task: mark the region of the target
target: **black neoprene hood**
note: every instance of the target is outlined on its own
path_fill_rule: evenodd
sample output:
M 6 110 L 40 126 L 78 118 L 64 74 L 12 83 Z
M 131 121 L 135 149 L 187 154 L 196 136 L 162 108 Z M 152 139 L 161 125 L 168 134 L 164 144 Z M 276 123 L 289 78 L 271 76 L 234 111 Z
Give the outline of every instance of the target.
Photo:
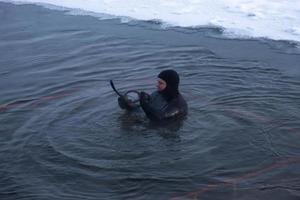
M 158 75 L 158 79 L 159 78 L 165 81 L 167 85 L 165 89 L 162 92 L 165 97 L 167 100 L 168 101 L 172 99 L 177 97 L 179 93 L 178 89 L 180 80 L 178 73 L 174 70 L 164 70 Z

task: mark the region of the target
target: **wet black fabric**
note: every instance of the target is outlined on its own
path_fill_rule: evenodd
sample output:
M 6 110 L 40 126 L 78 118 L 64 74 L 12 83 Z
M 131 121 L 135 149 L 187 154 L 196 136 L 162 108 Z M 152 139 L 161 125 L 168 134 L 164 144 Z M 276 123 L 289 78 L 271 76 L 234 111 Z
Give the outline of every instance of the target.
M 176 97 L 171 99 L 172 100 L 167 101 L 164 96 L 163 93 L 156 91 L 157 92 L 153 92 L 150 96 L 147 96 L 147 94 L 141 95 L 140 104 L 146 115 L 150 120 L 155 121 L 164 121 L 182 118 L 183 117 L 187 114 L 188 108 L 186 101 L 184 99 L 180 93 L 178 93 Z
M 118 97 L 118 103 L 121 109 L 124 109 L 130 111 L 135 109 L 140 105 L 138 105 L 134 103 L 130 100 L 123 96 L 122 97 Z
M 188 107 L 186 102 L 180 93 L 178 89 L 180 80 L 178 75 L 176 71 L 172 70 L 164 70 L 157 76 L 166 82 L 166 88 L 162 91 L 155 91 L 150 95 L 144 92 L 140 92 L 140 105 L 143 110 L 148 118 L 153 121 L 161 121 L 161 122 L 184 117 L 188 111 Z M 138 107 L 133 107 L 130 101 L 123 98 L 119 97 L 118 101 L 120 108 L 130 111 Z
M 140 96 L 140 104 L 145 113 L 150 120 L 155 121 L 164 121 L 172 119 L 177 119 L 182 117 L 187 114 L 188 107 L 186 102 L 180 93 L 178 88 L 180 80 L 178 75 L 176 71 L 172 70 L 164 70 L 157 76 L 166 82 L 166 87 L 163 91 L 159 91 L 153 92 L 150 96 L 142 92 Z
M 178 86 L 179 88 L 179 83 L 180 81 L 179 76 L 176 71 L 172 70 L 164 70 L 158 75 L 158 79 L 159 78 L 165 81 L 167 84 L 166 88 L 162 91 L 160 92 L 167 101 L 170 101 L 175 98 L 179 95 Z

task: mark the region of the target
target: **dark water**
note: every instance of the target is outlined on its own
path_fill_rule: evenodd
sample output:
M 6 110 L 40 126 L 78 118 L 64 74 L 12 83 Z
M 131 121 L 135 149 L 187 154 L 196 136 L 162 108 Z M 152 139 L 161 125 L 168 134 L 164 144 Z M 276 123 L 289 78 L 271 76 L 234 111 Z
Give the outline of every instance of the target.
M 0 174 L 0 199 L 48 200 L 101 199 L 207 199 L 211 200 L 248 199 L 294 200 L 300 198 L 300 88 L 299 51 L 292 43 L 248 40 L 229 40 L 220 37 L 218 30 L 210 29 L 188 30 L 176 29 L 162 30 L 154 23 L 135 22 L 130 24 L 120 24 L 118 20 L 108 20 L 100 21 L 91 17 L 65 15 L 61 12 L 28 5 L 22 6 L 0 3 Z M 108 80 L 113 79 L 120 90 L 138 89 L 150 92 L 155 89 L 155 77 L 161 70 L 170 68 L 177 70 L 181 76 L 181 90 L 189 105 L 189 116 L 179 127 L 152 127 L 144 117 L 128 115 L 118 108 L 115 95 L 109 85 Z

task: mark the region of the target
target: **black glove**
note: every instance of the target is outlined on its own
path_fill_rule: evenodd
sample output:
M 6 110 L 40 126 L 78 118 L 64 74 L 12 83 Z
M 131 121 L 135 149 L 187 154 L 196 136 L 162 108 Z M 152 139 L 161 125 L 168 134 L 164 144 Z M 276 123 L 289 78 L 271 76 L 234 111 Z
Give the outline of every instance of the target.
M 150 100 L 150 95 L 145 92 L 141 92 L 140 95 L 140 102 L 144 102 L 143 103 L 151 101 Z
M 120 108 L 128 110 L 130 110 L 136 107 L 136 106 L 132 101 L 128 99 L 123 96 L 118 98 L 118 103 L 120 107 Z
M 129 103 L 127 99 L 123 96 L 118 98 L 118 103 L 120 107 L 120 108 L 125 109 L 127 109 L 129 107 Z

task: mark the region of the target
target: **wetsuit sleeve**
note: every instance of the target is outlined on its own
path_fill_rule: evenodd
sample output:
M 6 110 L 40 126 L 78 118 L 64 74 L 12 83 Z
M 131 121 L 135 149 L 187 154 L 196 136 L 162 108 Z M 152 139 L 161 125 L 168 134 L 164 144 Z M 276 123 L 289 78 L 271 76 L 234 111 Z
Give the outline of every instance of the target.
M 168 104 L 160 110 L 159 110 L 151 105 L 150 101 L 145 98 L 141 97 L 140 102 L 140 104 L 141 106 L 148 118 L 154 121 L 161 121 L 170 119 L 175 117 L 179 114 L 179 110 L 173 104 L 173 103 Z

